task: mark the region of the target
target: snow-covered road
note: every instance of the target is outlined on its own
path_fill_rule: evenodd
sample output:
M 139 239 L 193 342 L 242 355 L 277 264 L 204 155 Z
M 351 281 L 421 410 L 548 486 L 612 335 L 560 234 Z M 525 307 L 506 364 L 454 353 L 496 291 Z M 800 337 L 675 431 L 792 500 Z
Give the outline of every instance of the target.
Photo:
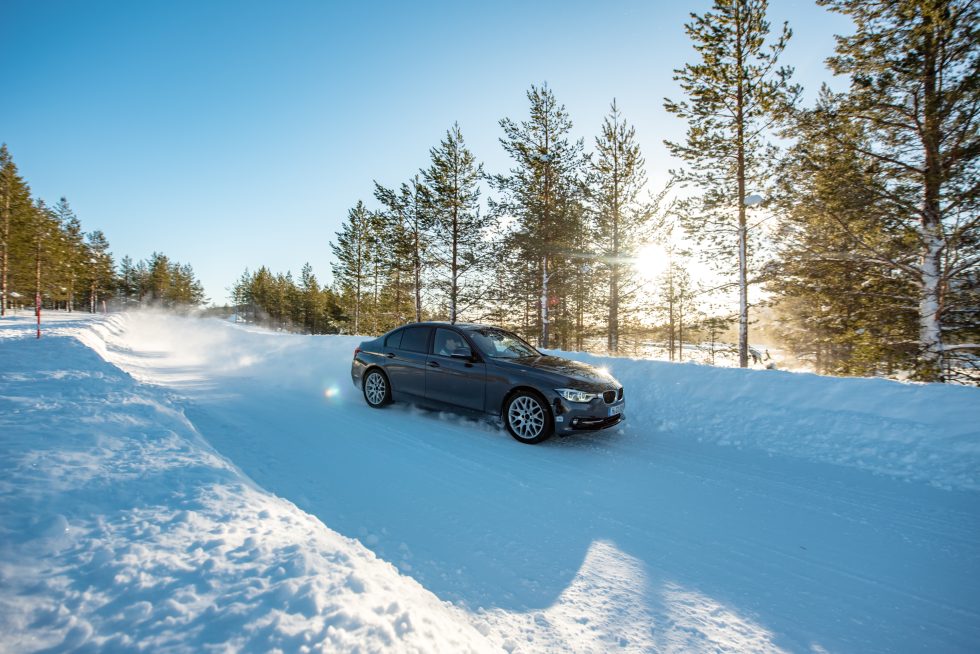
M 225 642 L 247 649 L 317 647 L 340 650 L 355 642 L 397 650 L 628 651 L 977 651 L 980 643 L 980 390 L 577 356 L 608 367 L 626 386 L 629 418 L 624 429 L 523 447 L 489 424 L 397 405 L 382 411 L 368 409 L 348 378 L 355 337 L 299 337 L 147 313 L 62 323 L 41 342 L 29 341 L 27 323 L 1 323 L 0 356 L 4 481 L 0 501 L 9 537 L 17 520 L 28 521 L 3 549 L 0 607 L 16 605 L 16 593 L 41 605 L 45 593 L 64 603 L 83 557 L 78 542 L 44 549 L 48 573 L 68 580 L 35 593 L 12 569 L 61 531 L 57 516 L 90 535 L 98 501 L 56 511 L 45 492 L 72 495 L 73 462 L 86 467 L 85 430 L 140 434 L 139 470 L 187 470 L 186 457 L 207 459 L 183 484 L 213 494 L 181 510 L 187 538 L 207 541 L 193 527 L 218 535 L 211 567 L 194 573 L 211 586 L 194 597 L 222 599 L 254 575 L 270 590 L 278 576 L 321 585 L 305 594 L 278 590 L 250 608 L 254 615 L 170 641 L 150 626 L 168 616 L 166 590 L 108 621 L 104 605 L 76 603 L 76 622 L 31 614 L 0 620 L 10 642 L 56 644 L 59 637 L 106 645 L 111 631 L 143 624 L 155 644 L 191 648 Z M 231 538 L 219 508 L 237 504 L 224 517 L 253 525 L 252 565 L 243 567 L 237 583 L 208 572 L 246 545 Z M 297 571 L 269 561 L 294 542 L 327 558 Z M 33 488 L 39 477 L 24 474 L 28 462 L 45 467 L 58 462 L 63 489 Z M 353 587 L 343 570 L 374 581 L 371 602 L 339 598 Z M 400 603 L 382 638 L 363 629 L 394 600 Z M 161 497 L 113 500 L 116 509 L 167 505 L 165 493 Z M 333 640 L 321 618 L 344 605 L 359 625 L 331 622 Z M 241 639 L 270 613 L 278 611 L 272 635 Z M 209 556 L 186 554 L 188 567 L 206 566 Z M 309 597 L 313 607 L 289 610 L 298 597 Z M 248 519 L 253 503 L 274 506 Z M 107 470 L 123 465 L 112 457 L 99 464 Z M 49 515 L 30 524 L 29 508 Z M 306 641 L 282 640 L 306 628 Z M 347 562 L 330 561 L 329 552 L 341 550 Z M 115 581 L 109 576 L 102 591 L 111 598 Z M 78 434 L 67 443 L 56 434 Z

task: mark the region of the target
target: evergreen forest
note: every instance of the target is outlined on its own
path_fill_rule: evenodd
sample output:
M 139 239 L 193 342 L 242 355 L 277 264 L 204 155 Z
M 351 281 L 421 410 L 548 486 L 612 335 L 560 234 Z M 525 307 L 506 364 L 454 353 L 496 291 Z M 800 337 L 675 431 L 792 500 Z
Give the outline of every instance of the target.
M 110 251 L 110 245 L 104 233 L 98 230 L 87 232 L 66 198 L 62 197 L 53 205 L 32 196 L 30 186 L 21 175 L 6 145 L 0 145 L 0 316 L 10 312 L 55 309 L 96 313 L 131 307 L 154 306 L 169 308 L 198 306 L 205 301 L 203 288 L 190 265 L 172 261 L 164 254 L 155 252 L 147 259 L 135 262 L 127 255 L 117 265 Z

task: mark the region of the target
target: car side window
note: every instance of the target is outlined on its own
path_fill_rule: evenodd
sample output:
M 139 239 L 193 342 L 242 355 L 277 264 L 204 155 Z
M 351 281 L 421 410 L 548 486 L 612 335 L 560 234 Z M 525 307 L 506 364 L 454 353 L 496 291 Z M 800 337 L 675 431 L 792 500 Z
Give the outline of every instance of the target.
M 449 357 L 458 350 L 463 349 L 469 351 L 470 348 L 461 335 L 453 330 L 441 328 L 437 328 L 433 344 L 433 354 Z
M 428 349 L 428 341 L 431 328 L 427 327 L 410 327 L 403 330 L 400 345 L 400 349 L 412 352 L 422 353 L 426 353 Z
M 402 336 L 405 330 L 398 330 L 388 335 L 385 341 L 385 347 L 396 348 L 400 348 L 401 344 Z

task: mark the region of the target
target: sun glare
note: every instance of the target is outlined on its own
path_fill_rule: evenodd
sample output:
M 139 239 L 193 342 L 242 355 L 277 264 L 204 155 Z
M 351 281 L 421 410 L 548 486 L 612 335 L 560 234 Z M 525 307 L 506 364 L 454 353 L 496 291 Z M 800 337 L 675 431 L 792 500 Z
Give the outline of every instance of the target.
M 652 243 L 643 246 L 638 252 L 633 263 L 635 269 L 643 279 L 650 281 L 656 278 L 666 269 L 668 262 L 668 255 L 664 248 L 658 244 Z

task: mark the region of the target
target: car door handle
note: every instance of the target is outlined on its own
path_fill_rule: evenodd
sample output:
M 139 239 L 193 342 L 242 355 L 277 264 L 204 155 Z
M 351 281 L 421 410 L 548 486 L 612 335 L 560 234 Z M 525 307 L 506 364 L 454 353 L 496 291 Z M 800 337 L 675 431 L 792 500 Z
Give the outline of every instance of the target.
M 429 361 L 428 364 L 429 367 L 437 368 L 441 366 L 440 365 L 438 362 L 434 361 Z
M 396 356 L 395 353 L 391 352 L 388 352 L 386 355 L 387 358 L 393 358 Z

